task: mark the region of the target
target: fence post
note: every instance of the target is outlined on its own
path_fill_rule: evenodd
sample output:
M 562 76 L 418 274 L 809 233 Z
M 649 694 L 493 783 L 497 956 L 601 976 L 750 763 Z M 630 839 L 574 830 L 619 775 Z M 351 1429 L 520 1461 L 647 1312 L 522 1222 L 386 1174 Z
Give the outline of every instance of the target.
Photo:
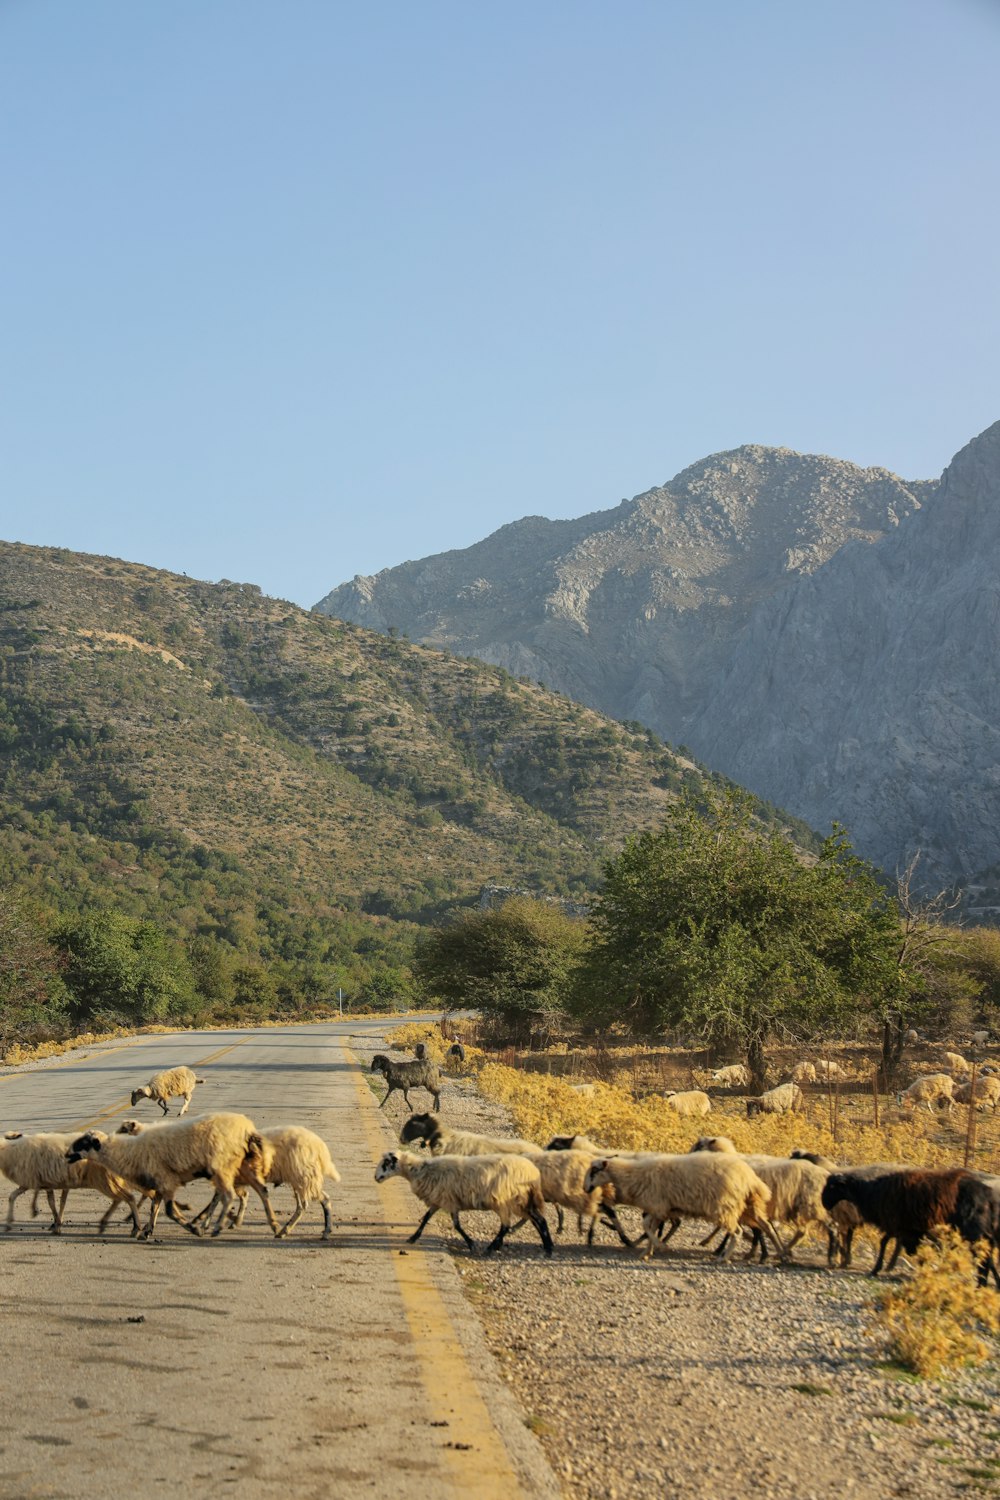
M 977 1073 L 977 1065 L 974 1061 L 970 1083 L 969 1112 L 965 1144 L 964 1167 L 968 1168 L 975 1149 L 976 1121 L 976 1096 L 975 1089 Z
M 879 1092 L 878 1088 L 879 1072 L 877 1064 L 873 1070 L 872 1080 L 874 1108 L 873 1117 L 873 1122 L 875 1130 L 879 1129 Z
M 839 1135 L 839 1078 L 834 1078 L 834 1111 L 833 1134 L 834 1142 L 837 1143 Z

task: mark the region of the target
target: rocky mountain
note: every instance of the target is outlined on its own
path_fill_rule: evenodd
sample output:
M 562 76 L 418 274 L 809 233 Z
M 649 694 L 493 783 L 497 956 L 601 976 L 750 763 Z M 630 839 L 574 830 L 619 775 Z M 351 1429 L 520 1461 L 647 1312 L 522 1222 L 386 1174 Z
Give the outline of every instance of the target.
M 890 871 L 920 849 L 925 882 L 964 882 L 1000 859 L 1000 421 L 962 449 L 945 472 L 932 502 L 873 545 L 847 545 L 812 576 L 758 606 L 690 727 L 691 742 L 710 763 L 822 827 L 836 816 L 849 825 L 859 847 Z
M 851 540 L 873 541 L 894 530 L 920 507 L 933 485 L 906 483 L 884 469 L 863 469 L 838 460 L 748 445 L 692 465 L 667 483 L 606 511 L 560 522 L 532 516 L 510 524 L 472 547 L 411 562 L 339 586 L 315 607 L 324 613 L 381 631 L 398 630 L 411 638 L 503 666 L 516 675 L 526 675 L 621 720 L 639 720 L 674 742 L 685 742 L 758 606 L 809 576 Z

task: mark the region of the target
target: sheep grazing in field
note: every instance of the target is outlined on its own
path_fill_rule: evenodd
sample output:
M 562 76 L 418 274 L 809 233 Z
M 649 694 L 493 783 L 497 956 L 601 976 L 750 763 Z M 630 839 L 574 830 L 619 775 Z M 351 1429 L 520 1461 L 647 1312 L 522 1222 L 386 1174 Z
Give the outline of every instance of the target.
M 648 1242 L 647 1260 L 654 1254 L 661 1226 L 687 1218 L 702 1219 L 735 1236 L 741 1224 L 763 1228 L 775 1236 L 768 1222 L 770 1195 L 764 1183 L 738 1155 L 649 1155 L 629 1159 L 622 1157 L 596 1158 L 583 1181 L 586 1190 L 607 1184 L 614 1188 L 616 1203 L 638 1207 L 643 1213 L 644 1234 Z
M 131 1216 L 134 1236 L 140 1228 L 134 1199 L 125 1181 L 101 1165 L 89 1162 L 69 1163 L 67 1153 L 74 1139 L 71 1134 L 44 1133 L 33 1135 L 9 1133 L 0 1144 L 0 1172 L 17 1186 L 10 1196 L 5 1228 L 8 1232 L 12 1229 L 16 1199 L 28 1190 L 35 1195 L 44 1191 L 52 1214 L 51 1233 L 61 1234 L 64 1210 L 69 1192 L 85 1188 L 95 1190 L 111 1200 L 110 1206 L 99 1221 L 98 1232 L 103 1233 L 118 1204 L 126 1203 Z M 57 1191 L 61 1194 L 58 1208 L 54 1196 Z
M 686 1118 L 694 1118 L 706 1116 L 711 1110 L 711 1101 L 708 1095 L 700 1090 L 691 1090 L 683 1092 L 669 1091 L 664 1095 L 665 1103 L 679 1115 Z
M 391 1094 L 397 1090 L 401 1091 L 407 1107 L 412 1108 L 408 1094 L 410 1088 L 421 1088 L 432 1094 L 434 1111 L 439 1111 L 442 1082 L 439 1067 L 431 1060 L 420 1060 L 394 1061 L 383 1054 L 375 1054 L 370 1065 L 371 1071 L 381 1072 L 387 1083 L 387 1091 L 379 1108 L 384 1108 Z
M 149 1098 L 159 1104 L 165 1116 L 169 1113 L 169 1100 L 174 1097 L 183 1097 L 183 1103 L 178 1115 L 183 1115 L 187 1112 L 196 1085 L 206 1081 L 197 1077 L 191 1069 L 185 1066 L 179 1066 L 172 1069 L 162 1071 L 154 1075 L 147 1084 L 132 1091 L 131 1104 L 134 1108 L 142 1098 Z
M 219 1113 L 190 1120 L 165 1122 L 135 1134 L 117 1134 L 110 1137 L 93 1130 L 74 1139 L 65 1157 L 70 1163 L 83 1160 L 97 1161 L 111 1172 L 154 1193 L 148 1222 L 141 1236 L 148 1239 L 153 1234 L 161 1204 L 165 1204 L 168 1216 L 198 1235 L 198 1226 L 182 1217 L 175 1200 L 177 1188 L 197 1177 L 208 1177 L 212 1182 L 222 1207 L 213 1234 L 221 1232 L 224 1215 L 235 1199 L 235 1181 L 249 1156 L 259 1153 L 263 1142 L 252 1121 L 245 1116 L 233 1113 Z M 266 1204 L 272 1222 L 266 1186 L 258 1174 L 250 1184 Z
M 792 1069 L 791 1076 L 792 1081 L 798 1085 L 813 1084 L 817 1082 L 817 1074 L 816 1065 L 810 1061 L 801 1061 Z
M 416 1243 L 435 1211 L 449 1212 L 454 1227 L 474 1254 L 477 1248 L 462 1226 L 460 1212 L 477 1210 L 495 1213 L 500 1218 L 500 1229 L 485 1251 L 488 1255 L 500 1248 L 510 1227 L 526 1218 L 530 1219 L 538 1232 L 546 1255 L 552 1254 L 552 1241 L 545 1215 L 539 1168 L 525 1157 L 508 1154 L 468 1157 L 446 1155 L 428 1158 L 409 1152 L 390 1151 L 383 1156 L 375 1172 L 375 1181 L 382 1182 L 395 1175 L 404 1176 L 414 1194 L 429 1208 L 407 1243 Z
M 945 1051 L 942 1056 L 945 1065 L 953 1077 L 964 1079 L 970 1078 L 972 1073 L 972 1065 L 959 1054 L 951 1051 Z
M 948 1074 L 939 1072 L 921 1076 L 916 1079 L 904 1090 L 898 1093 L 896 1097 L 897 1105 L 905 1109 L 915 1108 L 922 1103 L 926 1104 L 928 1111 L 933 1114 L 935 1110 L 943 1108 L 950 1112 L 954 1106 L 954 1082 Z
M 1000 1078 L 994 1075 L 977 1076 L 974 1088 L 971 1082 L 962 1085 L 954 1091 L 954 1102 L 961 1104 L 969 1104 L 973 1102 L 973 1094 L 977 1111 L 983 1111 L 988 1105 L 995 1114 L 1000 1103 Z
M 847 1072 L 837 1061 L 821 1059 L 815 1063 L 817 1082 L 830 1082 L 846 1080 L 849 1076 Z
M 326 1144 L 317 1134 L 303 1126 L 287 1125 L 260 1131 L 262 1148 L 250 1157 L 251 1169 L 260 1173 L 269 1186 L 288 1186 L 294 1195 L 295 1207 L 288 1219 L 275 1230 L 276 1237 L 286 1237 L 312 1202 L 322 1205 L 324 1219 L 322 1238 L 328 1238 L 332 1231 L 331 1202 L 324 1189 L 325 1178 L 339 1183 L 340 1177 Z M 240 1203 L 230 1225 L 237 1228 L 242 1224 L 247 1202 L 246 1188 L 254 1186 L 252 1180 L 244 1181 L 247 1167 L 246 1161 L 236 1179 Z
M 989 1037 L 989 1031 L 985 1029 L 973 1031 L 971 1039 L 974 1046 L 978 1047 L 982 1047 L 987 1044 Z
M 751 1082 L 751 1076 L 749 1068 L 742 1064 L 735 1064 L 716 1069 L 711 1076 L 711 1082 L 719 1087 L 736 1088 L 747 1088 Z
M 789 1082 L 778 1086 L 757 1097 L 746 1099 L 746 1115 L 751 1118 L 759 1113 L 778 1114 L 801 1111 L 803 1104 L 803 1096 L 801 1088 L 797 1084 Z
M 823 1189 L 822 1204 L 831 1212 L 843 1201 L 851 1203 L 865 1223 L 873 1225 L 883 1234 L 877 1259 L 870 1275 L 877 1276 L 882 1268 L 888 1242 L 894 1239 L 895 1247 L 887 1269 L 892 1272 L 901 1251 L 913 1254 L 921 1240 L 936 1228 L 954 1222 L 960 1184 L 969 1175 L 961 1169 L 939 1170 L 904 1168 L 874 1176 L 863 1175 L 864 1169 L 843 1171 L 830 1174 Z
M 771 1194 L 769 1218 L 772 1225 L 785 1224 L 792 1226 L 795 1232 L 784 1253 L 788 1254 L 813 1225 L 818 1225 L 827 1234 L 828 1260 L 832 1263 L 836 1249 L 836 1239 L 831 1229 L 829 1216 L 822 1203 L 822 1190 L 829 1172 L 813 1161 L 802 1157 L 786 1158 L 754 1154 L 740 1154 L 740 1159 L 744 1160 L 766 1185 Z M 691 1153 L 706 1151 L 736 1155 L 736 1147 L 729 1137 L 701 1137 L 690 1149 Z M 762 1262 L 767 1258 L 766 1243 L 760 1229 L 754 1229 L 749 1259 L 759 1250 Z

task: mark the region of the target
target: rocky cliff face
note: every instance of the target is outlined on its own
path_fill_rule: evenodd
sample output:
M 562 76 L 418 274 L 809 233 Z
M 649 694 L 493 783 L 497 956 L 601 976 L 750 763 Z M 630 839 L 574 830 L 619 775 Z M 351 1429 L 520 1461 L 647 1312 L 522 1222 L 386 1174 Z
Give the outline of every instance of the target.
M 566 522 L 530 517 L 511 524 L 470 548 L 438 555 L 343 584 L 318 604 L 318 610 L 382 631 L 394 626 L 412 638 L 502 665 L 516 675 L 528 675 L 619 718 L 642 720 L 672 741 L 684 741 L 760 603 L 786 592 L 855 538 L 870 544 L 916 512 L 931 486 L 905 483 L 889 472 L 780 449 L 748 446 L 695 463 L 670 482 L 611 509 Z
M 837 817 L 850 828 L 858 847 L 890 872 L 920 848 L 924 880 L 941 885 L 997 863 L 1000 852 L 1000 421 L 963 448 L 949 466 L 931 503 L 872 546 L 847 545 L 811 577 L 759 605 L 690 726 L 691 745 L 711 764 L 822 828 Z

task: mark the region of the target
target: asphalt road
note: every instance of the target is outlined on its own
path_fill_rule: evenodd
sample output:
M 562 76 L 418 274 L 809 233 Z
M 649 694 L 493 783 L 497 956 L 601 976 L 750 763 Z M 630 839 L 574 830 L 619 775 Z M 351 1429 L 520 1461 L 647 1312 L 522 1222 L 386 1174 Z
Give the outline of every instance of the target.
M 351 1035 L 378 1030 L 382 1023 L 349 1022 L 247 1031 L 192 1032 L 121 1040 L 0 1076 L 0 1129 L 69 1131 L 95 1124 L 112 1131 L 119 1117 L 161 1118 L 150 1100 L 131 1109 L 129 1092 L 160 1068 L 186 1063 L 207 1080 L 195 1093 L 190 1114 L 238 1109 L 263 1127 L 296 1121 L 326 1138 L 343 1181 L 332 1186 L 334 1234 L 321 1242 L 322 1210 L 311 1208 L 288 1240 L 274 1241 L 252 1196 L 243 1228 L 214 1240 L 199 1240 L 161 1218 L 155 1242 L 134 1242 L 123 1213 L 99 1240 L 94 1231 L 107 1200 L 84 1191 L 70 1195 L 62 1237 L 49 1235 L 47 1212 L 32 1222 L 22 1195 L 15 1229 L 0 1238 L 4 1413 L 0 1427 L 0 1496 L 5 1500 L 96 1500 L 140 1488 L 147 1497 L 209 1492 L 309 1500 L 349 1494 L 396 1496 L 412 1490 L 442 1496 L 555 1496 L 559 1490 L 492 1361 L 446 1252 L 430 1233 L 415 1249 L 404 1246 L 418 1208 L 403 1181 L 374 1184 L 373 1166 L 392 1138 L 350 1049 Z M 180 1197 L 199 1207 L 211 1190 L 194 1182 Z M 291 1197 L 281 1188 L 272 1195 L 280 1218 L 291 1210 Z

